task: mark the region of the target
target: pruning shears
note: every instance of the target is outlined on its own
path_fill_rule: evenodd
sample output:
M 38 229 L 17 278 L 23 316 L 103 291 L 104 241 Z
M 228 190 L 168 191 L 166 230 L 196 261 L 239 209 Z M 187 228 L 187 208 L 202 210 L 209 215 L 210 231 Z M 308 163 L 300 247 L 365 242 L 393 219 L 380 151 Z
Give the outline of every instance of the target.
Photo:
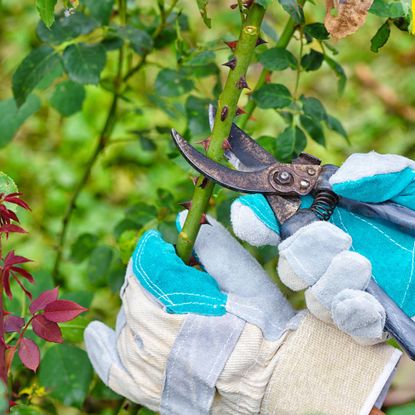
M 354 201 L 340 197 L 332 191 L 329 181 L 330 177 L 337 171 L 338 167 L 333 165 L 322 165 L 319 159 L 303 152 L 289 164 L 280 162 L 242 130 L 233 124 L 228 138 L 229 148 L 225 150 L 225 156 L 235 169 L 224 166 L 210 159 L 198 151 L 181 136 L 176 130 L 172 129 L 172 137 L 180 152 L 190 165 L 206 177 L 222 186 L 238 192 L 247 193 L 260 193 L 264 195 L 281 225 L 281 238 L 286 239 L 302 227 L 319 220 L 329 220 L 337 205 L 366 216 L 381 218 L 393 223 L 407 232 L 415 235 L 415 215 L 413 211 L 391 202 L 373 204 Z M 415 322 L 410 319 L 377 283 L 372 277 L 366 290 L 382 304 L 386 312 L 385 330 L 396 340 L 411 359 L 415 361 Z M 315 198 L 310 208 L 300 209 L 301 197 L 310 194 Z M 214 121 L 215 109 L 210 106 L 209 115 L 211 127 Z

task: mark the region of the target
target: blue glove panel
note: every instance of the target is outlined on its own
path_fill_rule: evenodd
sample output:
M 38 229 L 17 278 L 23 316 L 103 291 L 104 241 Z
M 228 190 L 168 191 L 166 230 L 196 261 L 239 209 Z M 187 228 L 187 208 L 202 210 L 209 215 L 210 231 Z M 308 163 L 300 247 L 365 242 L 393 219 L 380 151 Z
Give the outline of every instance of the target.
M 227 295 L 221 292 L 215 279 L 207 273 L 188 266 L 176 255 L 174 246 L 164 241 L 159 232 L 152 230 L 145 233 L 138 243 L 132 257 L 134 273 L 143 287 L 165 306 L 167 312 L 176 314 L 195 313 L 205 315 L 220 316 L 226 313 L 225 307 L 227 300 Z
M 372 264 L 373 276 L 377 282 L 410 317 L 415 316 L 415 282 L 414 271 L 415 237 L 400 231 L 392 225 L 384 221 L 357 215 L 338 206 L 329 221 L 352 236 L 353 244 L 352 249 L 369 259 Z M 258 194 L 239 197 L 238 201 L 251 208 L 259 219 L 272 230 L 279 229 L 279 225 L 271 209 L 263 195 Z M 301 207 L 305 208 L 311 206 L 312 198 L 308 196 L 303 199 Z
M 333 191 L 337 194 L 346 198 L 371 203 L 379 203 L 387 200 L 391 200 L 411 209 L 415 209 L 415 186 L 414 182 L 415 176 L 415 172 L 408 167 L 401 171 L 391 173 L 379 174 L 364 177 L 356 180 L 333 184 Z

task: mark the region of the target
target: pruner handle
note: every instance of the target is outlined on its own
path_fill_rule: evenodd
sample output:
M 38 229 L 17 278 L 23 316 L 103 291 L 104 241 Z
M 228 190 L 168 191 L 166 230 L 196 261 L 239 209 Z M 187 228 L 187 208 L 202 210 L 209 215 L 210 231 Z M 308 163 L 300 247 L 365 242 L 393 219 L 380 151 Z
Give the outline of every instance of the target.
M 336 170 L 335 166 L 324 166 L 321 181 L 317 185 L 316 190 L 314 195 L 315 201 L 309 209 L 301 209 L 294 215 L 283 223 L 281 227 L 281 239 L 285 240 L 301 228 L 314 222 L 321 220 L 328 220 L 337 204 L 338 198 L 332 190 L 327 180 Z M 372 277 L 366 290 L 370 294 L 377 299 L 384 308 L 386 313 L 385 330 L 394 338 L 409 357 L 410 359 L 415 360 L 415 322 L 408 316 L 403 311 L 394 301 L 376 282 Z M 315 207 L 319 199 L 321 203 L 319 209 Z

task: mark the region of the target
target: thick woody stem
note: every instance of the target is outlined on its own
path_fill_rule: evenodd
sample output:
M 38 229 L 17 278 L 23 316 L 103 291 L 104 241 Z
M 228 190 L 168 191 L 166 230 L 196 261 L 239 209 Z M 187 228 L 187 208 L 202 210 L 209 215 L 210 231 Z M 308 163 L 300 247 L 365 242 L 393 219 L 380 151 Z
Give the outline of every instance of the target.
M 230 69 L 228 77 L 223 90 L 219 98 L 215 121 L 207 154 L 208 157 L 214 160 L 219 161 L 223 155 L 223 144 L 229 135 L 234 115 L 237 109 L 237 104 L 243 88 L 245 84 L 245 76 L 253 55 L 259 36 L 261 24 L 266 10 L 258 4 L 253 4 L 250 8 L 242 28 L 234 54 L 236 61 L 236 66 L 232 69 Z M 187 263 L 191 257 L 193 246 L 199 230 L 202 217 L 207 208 L 215 184 L 209 180 L 203 187 L 200 186 L 203 180 L 202 176 L 197 181 L 192 201 L 192 205 L 185 223 L 179 235 L 177 246 L 177 254 Z M 225 111 L 230 116 L 223 116 Z

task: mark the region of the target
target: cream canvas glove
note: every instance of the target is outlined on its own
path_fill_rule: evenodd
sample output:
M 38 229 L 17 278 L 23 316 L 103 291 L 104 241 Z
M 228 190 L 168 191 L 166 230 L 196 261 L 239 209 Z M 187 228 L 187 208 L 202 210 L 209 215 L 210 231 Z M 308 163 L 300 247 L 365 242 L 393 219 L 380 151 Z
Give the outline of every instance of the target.
M 368 414 L 375 403 L 380 405 L 401 352 L 385 345 L 362 347 L 345 334 L 315 319 L 306 312 L 296 313 L 252 256 L 214 219 L 209 218 L 210 225 L 202 225 L 195 247 L 195 253 L 203 267 L 203 271 L 185 265 L 176 255 L 173 246 L 164 242 L 156 231 L 147 232 L 139 242 L 128 267 L 124 286 L 121 292 L 123 307 L 119 315 L 115 332 L 100 322 L 91 322 L 85 333 L 85 342 L 90 359 L 102 380 L 116 392 L 163 414 L 303 414 L 317 412 L 336 415 Z M 314 274 L 334 300 L 344 290 L 360 291 L 368 281 L 356 271 L 357 278 L 350 278 L 339 288 L 329 286 L 333 277 L 319 278 L 326 273 Z M 299 233 L 286 241 L 288 251 L 304 237 Z M 348 248 L 343 234 L 333 255 Z M 318 252 L 317 243 L 312 255 L 322 255 L 326 248 L 323 243 Z M 287 279 L 292 278 L 292 269 L 287 266 Z M 304 251 L 301 256 L 308 256 L 310 252 Z M 300 257 L 305 267 L 308 261 Z M 360 271 L 361 261 L 356 261 Z M 380 334 L 374 329 L 375 338 Z

